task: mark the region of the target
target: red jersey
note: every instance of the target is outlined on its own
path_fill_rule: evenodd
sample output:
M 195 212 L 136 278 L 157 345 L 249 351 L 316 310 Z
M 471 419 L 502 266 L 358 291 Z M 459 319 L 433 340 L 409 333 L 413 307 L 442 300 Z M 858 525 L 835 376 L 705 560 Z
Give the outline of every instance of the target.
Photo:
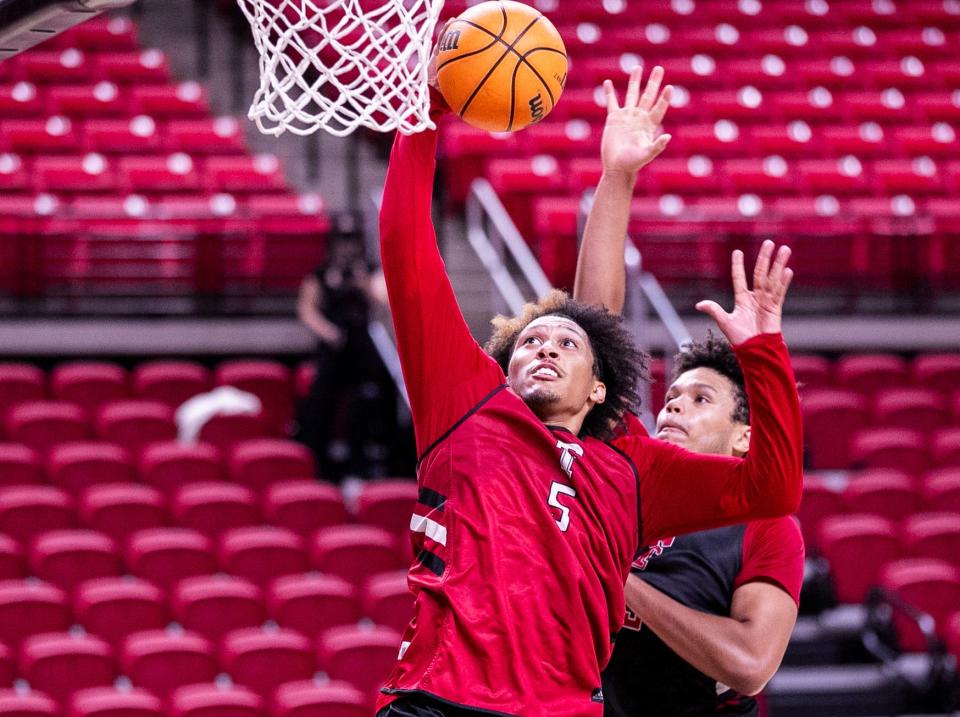
M 780 336 L 762 335 L 738 347 L 754 418 L 750 457 L 744 460 L 694 454 L 648 438 L 627 436 L 611 444 L 546 425 L 505 384 L 504 373 L 471 337 L 443 268 L 431 221 L 436 131 L 396 137 L 381 210 L 382 259 L 416 434 L 420 496 L 410 524 L 416 558 L 408 577 L 415 599 L 415 617 L 405 632 L 398 659 L 377 704 L 378 711 L 400 694 L 423 693 L 457 705 L 495 714 L 531 717 L 600 717 L 603 711 L 600 675 L 624 616 L 624 585 L 638 544 L 669 535 L 794 511 L 802 489 L 800 411 L 789 359 Z

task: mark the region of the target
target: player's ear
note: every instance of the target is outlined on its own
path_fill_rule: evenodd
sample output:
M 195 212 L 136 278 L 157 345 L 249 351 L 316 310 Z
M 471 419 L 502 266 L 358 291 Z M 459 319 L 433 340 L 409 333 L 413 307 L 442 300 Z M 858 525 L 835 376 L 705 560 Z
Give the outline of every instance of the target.
M 604 383 L 600 381 L 595 381 L 590 396 L 591 401 L 595 404 L 601 404 L 605 402 L 606 394 L 606 387 Z
M 745 455 L 749 451 L 751 434 L 751 429 L 749 425 L 737 424 L 737 426 L 732 447 L 735 455 L 741 456 Z

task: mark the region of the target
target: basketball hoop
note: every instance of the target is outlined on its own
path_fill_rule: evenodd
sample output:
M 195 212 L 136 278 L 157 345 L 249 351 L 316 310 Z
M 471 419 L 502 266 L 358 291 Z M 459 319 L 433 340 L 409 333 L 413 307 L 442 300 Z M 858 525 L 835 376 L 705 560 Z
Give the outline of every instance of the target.
M 430 101 L 426 70 L 431 52 L 431 40 L 444 0 L 237 0 L 250 25 L 260 58 L 260 82 L 248 115 L 264 134 L 277 136 L 286 131 L 305 136 L 321 129 L 342 138 L 361 126 L 384 132 L 396 129 L 408 135 L 434 127 L 428 116 Z

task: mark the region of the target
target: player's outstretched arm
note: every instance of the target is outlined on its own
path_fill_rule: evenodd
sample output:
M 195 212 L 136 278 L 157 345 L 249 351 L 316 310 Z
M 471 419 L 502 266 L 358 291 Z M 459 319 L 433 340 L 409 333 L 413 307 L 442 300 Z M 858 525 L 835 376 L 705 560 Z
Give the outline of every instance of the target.
M 751 519 L 786 515 L 797 510 L 802 492 L 802 427 L 798 394 L 788 351 L 780 334 L 782 307 L 793 272 L 786 266 L 790 251 L 782 246 L 774 261 L 774 243 L 764 242 L 757 261 L 752 290 L 748 288 L 741 252 L 734 252 L 732 273 L 736 308 L 728 313 L 714 302 L 701 302 L 697 307 L 713 316 L 734 348 L 744 374 L 752 425 L 750 451 L 745 459 L 695 454 L 657 440 L 621 439 L 640 470 L 643 542 Z
M 596 190 L 593 207 L 587 219 L 578 261 L 573 297 L 586 303 L 604 306 L 614 314 L 622 311 L 625 291 L 624 246 L 629 220 L 631 200 L 639 170 L 658 156 L 666 147 L 672 136 L 668 134 L 657 135 L 671 100 L 673 88 L 669 85 L 660 91 L 664 71 L 660 66 L 653 68 L 646 86 L 641 93 L 642 69 L 638 67 L 631 73 L 623 106 L 619 104 L 617 93 L 611 80 L 604 81 L 604 90 L 607 101 L 607 117 L 601 144 L 602 176 Z

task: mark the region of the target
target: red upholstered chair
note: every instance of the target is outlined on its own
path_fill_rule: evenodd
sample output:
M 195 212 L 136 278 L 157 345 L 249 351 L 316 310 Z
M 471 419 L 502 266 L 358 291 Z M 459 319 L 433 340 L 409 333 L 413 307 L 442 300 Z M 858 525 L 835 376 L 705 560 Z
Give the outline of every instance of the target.
M 167 528 L 146 529 L 134 533 L 128 541 L 126 549 L 126 562 L 132 573 L 165 588 L 170 587 L 183 578 L 216 572 L 218 566 L 210 540 L 198 532 L 183 528 Z
M 401 640 L 401 634 L 388 627 L 365 628 L 346 626 L 330 629 L 319 636 L 317 648 L 320 665 L 333 680 L 343 680 L 353 684 L 365 694 L 372 694 L 381 685 L 396 662 Z
M 0 124 L 8 148 L 15 152 L 27 154 L 75 152 L 79 150 L 79 136 L 74 122 L 61 114 L 46 117 L 3 120 Z
M 222 481 L 225 475 L 220 451 L 213 445 L 202 443 L 188 445 L 173 441 L 153 444 L 144 448 L 140 456 L 139 469 L 142 480 L 168 495 L 172 495 L 178 488 L 186 484 Z
M 909 474 L 918 474 L 930 467 L 930 457 L 927 437 L 922 432 L 900 428 L 875 428 L 858 431 L 852 438 L 850 445 L 850 465 L 859 468 L 890 468 L 903 471 Z
M 206 639 L 192 632 L 170 633 L 160 630 L 152 630 L 132 634 L 126 639 L 122 652 L 121 662 L 124 672 L 136 686 L 146 689 L 156 694 L 169 694 L 173 689 L 189 684 L 212 681 L 218 670 L 212 644 Z
M 167 84 L 135 86 L 131 88 L 131 109 L 136 113 L 144 114 L 158 119 L 193 118 L 208 116 L 209 108 L 205 90 L 199 83 L 189 81 L 174 85 Z
M 415 479 L 384 479 L 365 484 L 359 498 L 356 518 L 358 522 L 382 528 L 394 534 L 401 540 L 405 540 L 409 534 L 411 517 L 418 497 L 418 489 Z
M 900 471 L 889 469 L 874 469 L 853 476 L 843 493 L 846 512 L 875 514 L 895 523 L 922 508 L 922 498 L 911 476 Z
M 811 389 L 802 393 L 801 407 L 804 419 L 804 430 L 809 456 L 810 467 L 815 469 L 848 467 L 850 461 L 849 444 L 852 435 L 867 424 L 867 411 L 866 402 L 860 394 L 851 391 L 830 389 Z
M 26 693 L 12 689 L 0 689 L 0 714 L 4 717 L 60 717 L 61 713 L 57 702 L 39 691 L 31 691 Z
M 226 688 L 213 684 L 194 684 L 175 689 L 170 698 L 170 717 L 264 717 L 263 698 L 248 688 L 234 685 Z
M 50 387 L 52 395 L 55 399 L 75 402 L 91 414 L 105 402 L 127 398 L 129 394 L 127 371 L 118 364 L 104 362 L 84 361 L 62 364 L 55 367 L 50 376 Z
M 166 133 L 167 148 L 171 151 L 178 151 L 198 155 L 208 154 L 219 155 L 231 155 L 244 154 L 247 150 L 242 126 L 235 117 L 203 117 L 205 118 L 173 119 L 167 123 Z
M 313 458 L 305 445 L 291 440 L 263 438 L 246 441 L 234 444 L 229 453 L 228 464 L 231 480 L 255 490 L 262 490 L 274 482 L 313 477 L 315 473 Z
M 934 465 L 946 467 L 953 467 L 960 468 L 960 426 L 951 426 L 933 432 L 931 439 L 931 455 Z
M 132 193 L 153 193 L 200 190 L 200 179 L 195 162 L 189 155 L 182 153 L 174 153 L 166 156 L 160 155 L 122 156 L 118 161 L 118 184 L 122 191 Z
M 140 115 L 135 117 L 113 118 L 97 118 L 87 119 L 83 124 L 83 145 L 86 150 L 109 155 L 134 153 L 159 152 L 161 139 L 156 123 L 149 117 Z
M 80 583 L 75 592 L 74 607 L 77 620 L 89 633 L 101 637 L 115 647 L 119 647 L 130 633 L 148 630 L 159 630 L 169 622 L 169 614 L 163 592 L 153 584 L 130 576 L 97 578 Z
M 302 538 L 291 531 L 273 526 L 249 526 L 231 530 L 222 536 L 220 542 L 220 559 L 223 569 L 232 574 L 244 577 L 259 585 L 266 585 L 272 580 L 280 576 L 304 572 L 308 567 L 307 559 Z
M 177 524 L 197 531 L 213 539 L 217 539 L 224 533 L 234 528 L 257 524 L 259 519 L 255 494 L 243 486 L 219 481 L 209 482 L 189 483 L 178 489 L 171 503 L 171 512 Z
M 915 557 L 939 559 L 960 566 L 960 512 L 932 512 L 930 513 L 918 513 L 907 518 L 903 524 L 903 536 L 908 553 Z
M 264 490 L 263 497 L 263 513 L 268 522 L 288 529 L 306 538 L 319 529 L 341 524 L 347 521 L 346 509 L 340 491 L 336 486 L 313 479 L 274 482 Z
M 136 480 L 135 470 L 129 453 L 122 447 L 114 443 L 98 442 L 73 442 L 60 444 L 51 448 L 48 459 L 48 475 L 52 483 L 75 495 L 93 485 L 108 483 L 130 483 Z
M 408 567 L 403 561 L 396 536 L 380 528 L 360 525 L 343 525 L 320 530 L 313 537 L 310 545 L 312 564 L 322 572 L 339 576 L 359 586 L 368 578 L 375 574 Z
M 825 357 L 813 354 L 799 354 L 791 356 L 795 377 L 802 390 L 808 390 L 824 388 L 830 388 L 833 382 L 832 371 L 832 363 Z
M 213 641 L 217 641 L 228 632 L 239 628 L 260 626 L 266 618 L 266 612 L 260 588 L 243 578 L 223 575 L 190 577 L 178 583 L 172 594 L 172 606 L 177 622 Z
M 288 186 L 284 178 L 282 163 L 275 155 L 266 153 L 256 155 L 238 154 L 222 156 L 214 156 L 207 159 L 203 185 L 210 191 L 237 193 L 259 193 L 288 191 Z
M 927 472 L 924 476 L 921 484 L 927 510 L 937 512 L 955 512 L 960 513 L 960 468 L 943 468 Z
M 400 570 L 373 576 L 366 583 L 363 596 L 364 614 L 377 624 L 388 626 L 402 634 L 414 616 L 414 599 L 407 582 L 407 571 Z
M 176 408 L 191 397 L 209 390 L 211 383 L 210 371 L 201 364 L 187 361 L 153 361 L 139 364 L 132 372 L 132 385 L 134 394 L 141 398 L 165 403 L 172 408 Z
M 880 573 L 880 586 L 895 593 L 912 606 L 929 615 L 936 621 L 937 628 L 941 631 L 948 617 L 960 603 L 960 568 L 936 559 L 911 558 L 894 561 L 884 566 Z M 901 649 L 912 652 L 927 651 L 926 642 L 916 624 L 895 611 L 893 620 Z
M 0 443 L 0 487 L 7 486 L 42 483 L 44 472 L 37 452 L 28 446 L 15 443 Z
M 890 427 L 901 427 L 928 433 L 949 422 L 949 413 L 943 393 L 923 388 L 891 388 L 878 390 L 873 397 L 873 424 L 877 426 Z
M 55 586 L 35 580 L 5 580 L 0 583 L 0 641 L 14 648 L 25 638 L 31 635 L 66 630 L 70 624 L 71 617 L 65 593 Z
M 803 496 L 797 514 L 807 551 L 819 550 L 819 531 L 821 523 L 828 517 L 841 514 L 844 510 L 844 504 L 841 491 L 827 479 L 816 475 L 807 475 L 804 479 Z
M 98 687 L 85 689 L 74 693 L 70 701 L 69 717 L 163 717 L 162 701 L 156 696 L 144 690 L 137 689 L 127 690 L 119 690 L 113 687 Z
M 74 635 L 67 633 L 48 633 L 33 636 L 23 642 L 20 659 L 20 671 L 31 685 L 55 698 L 62 699 L 80 689 L 111 684 L 117 673 L 112 651 L 108 643 L 96 637 Z
M 24 543 L 28 542 L 41 533 L 51 530 L 70 528 L 75 524 L 75 512 L 73 502 L 65 492 L 52 486 L 38 485 L 25 485 L 0 488 L 0 531 Z
M 98 411 L 95 422 L 97 432 L 100 437 L 135 450 L 157 442 L 172 440 L 176 438 L 176 427 L 171 409 L 163 403 L 144 400 L 122 400 L 104 404 Z
M 960 353 L 953 354 L 929 354 L 917 356 L 912 365 L 912 375 L 915 383 L 940 392 L 949 392 L 960 390 Z
M 86 415 L 81 408 L 72 403 L 57 401 L 36 400 L 19 403 L 8 411 L 6 417 L 6 431 L 9 439 L 28 445 L 42 454 L 55 444 L 71 441 L 83 441 L 89 437 L 89 429 Z
M 16 669 L 14 659 L 10 650 L 7 646 L 0 643 L 0 685 L 5 686 L 0 689 L 4 689 L 8 686 L 13 684 L 16 673 Z
M 263 413 L 256 414 L 218 414 L 209 419 L 202 427 L 199 434 L 199 440 L 213 445 L 222 450 L 227 450 L 237 443 L 266 436 L 268 432 Z
M 97 52 L 127 50 L 137 49 L 138 43 L 136 26 L 131 19 L 124 17 L 113 17 L 104 15 L 84 22 L 51 40 L 53 47 L 78 48 L 82 50 L 89 50 Z
M 163 526 L 166 522 L 166 511 L 164 498 L 160 492 L 149 486 L 133 483 L 117 483 L 91 486 L 81 496 L 79 502 L 79 511 L 82 522 L 86 525 L 101 532 L 122 543 L 133 533 L 143 529 Z
M 279 686 L 275 692 L 272 713 L 273 717 L 365 717 L 370 714 L 370 698 L 351 684 L 340 681 L 333 681 L 321 685 L 312 680 L 303 680 L 285 683 Z
M 57 530 L 42 534 L 34 541 L 30 554 L 30 566 L 33 574 L 67 591 L 72 591 L 75 586 L 88 579 L 117 575 L 120 571 L 120 561 L 114 541 L 104 534 L 87 530 Z
M 355 624 L 361 616 L 360 604 L 356 588 L 350 583 L 335 576 L 310 573 L 301 575 L 290 575 L 279 578 L 272 583 L 267 594 L 267 601 L 271 617 L 279 624 L 307 635 L 312 635 L 335 626 Z
M 165 53 L 156 49 L 99 52 L 92 57 L 93 73 L 105 79 L 121 84 L 137 85 L 166 83 L 170 81 L 170 71 L 168 59 Z
M 29 364 L 9 363 L 0 363 L 0 412 L 5 413 L 12 406 L 27 401 L 34 401 L 43 399 L 45 395 L 46 378 L 43 372 L 35 366 Z
M 261 360 L 235 360 L 222 362 L 216 369 L 214 375 L 214 383 L 218 386 L 229 385 L 256 395 L 262 403 L 267 427 L 272 434 L 283 435 L 293 415 L 293 394 L 290 368 L 276 362 Z
M 957 658 L 960 659 L 960 610 L 951 614 L 947 619 L 943 629 L 948 651 Z
M 6 535 L 0 534 L 0 581 L 23 578 L 24 568 L 23 552 L 18 542 L 12 538 Z
M 855 354 L 843 356 L 837 361 L 834 374 L 838 386 L 870 394 L 882 389 L 909 385 L 909 362 L 893 354 Z
M 222 662 L 225 669 L 236 683 L 249 687 L 264 696 L 269 695 L 282 683 L 311 678 L 316 670 L 316 660 L 310 640 L 298 632 L 286 629 L 266 630 L 259 628 L 243 628 L 229 633 L 224 637 L 222 649 Z
M 865 599 L 868 589 L 877 583 L 880 568 L 887 563 L 903 556 L 902 541 L 893 523 L 878 516 L 863 514 L 838 515 L 825 519 L 821 525 L 819 541 L 822 553 L 829 563 L 837 598 L 841 603 L 860 603 Z M 863 556 L 871 556 L 868 561 Z

